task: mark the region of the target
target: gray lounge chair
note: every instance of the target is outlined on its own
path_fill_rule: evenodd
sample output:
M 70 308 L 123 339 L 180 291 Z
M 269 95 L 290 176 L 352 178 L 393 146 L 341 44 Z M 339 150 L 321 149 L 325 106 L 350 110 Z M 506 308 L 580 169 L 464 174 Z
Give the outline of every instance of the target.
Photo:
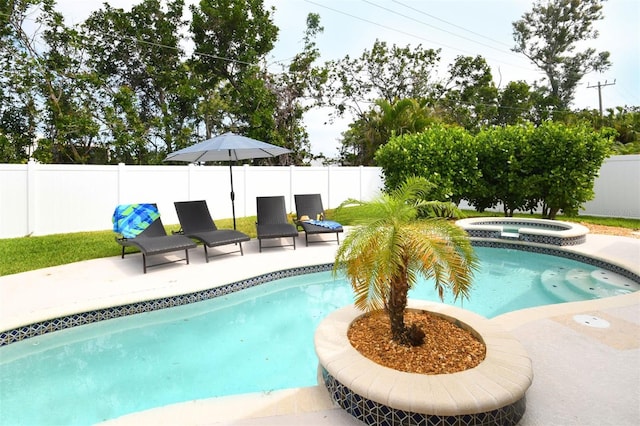
M 259 242 L 259 251 L 262 252 L 262 239 L 268 239 L 283 238 L 292 237 L 294 251 L 295 249 L 295 239 L 298 235 L 298 231 L 294 225 L 288 222 L 284 196 L 272 196 L 270 197 L 257 197 L 257 220 L 256 225 L 257 231 L 257 235 Z
M 250 240 L 249 236 L 239 231 L 224 229 L 218 229 L 210 214 L 207 204 L 205 200 L 194 201 L 174 202 L 176 210 L 181 227 L 181 233 L 188 237 L 199 241 L 203 244 L 206 262 L 208 262 L 210 257 L 214 257 L 219 255 L 209 255 L 207 247 L 211 248 L 231 244 L 237 244 L 239 248 L 239 252 L 243 255 L 242 243 Z M 230 253 L 222 253 L 221 255 Z
M 323 208 L 321 194 L 299 194 L 294 196 L 296 208 L 296 225 L 304 230 L 305 234 L 305 239 L 307 247 L 310 242 L 323 242 L 326 240 L 321 240 L 309 241 L 309 235 L 326 234 L 335 233 L 338 245 L 339 243 L 339 233 L 343 232 L 342 226 L 335 222 L 327 222 L 325 219 L 325 212 Z M 311 223 L 314 221 L 322 225 Z
M 154 221 L 147 228 L 134 238 L 116 237 L 116 242 L 122 246 L 122 258 L 125 258 L 125 247 L 136 247 L 142 253 L 143 263 L 143 271 L 146 274 L 148 268 L 176 262 L 186 260 L 186 264 L 189 264 L 189 255 L 188 250 L 196 247 L 196 244 L 190 239 L 182 235 L 167 235 L 163 223 L 159 217 Z M 185 258 L 159 263 L 152 265 L 147 265 L 147 257 L 172 252 L 185 250 Z

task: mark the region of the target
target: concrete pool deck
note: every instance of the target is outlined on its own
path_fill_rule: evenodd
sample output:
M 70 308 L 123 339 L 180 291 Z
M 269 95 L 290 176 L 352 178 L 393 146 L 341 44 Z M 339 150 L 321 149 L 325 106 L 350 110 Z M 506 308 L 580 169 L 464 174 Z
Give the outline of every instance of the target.
M 527 410 L 520 424 L 525 426 L 544 425 L 636 425 L 640 419 L 640 291 L 632 294 L 593 301 L 554 305 L 509 313 L 492 319 L 510 331 L 524 346 L 532 360 L 534 375 L 533 384 L 527 393 Z M 268 249 L 259 254 L 257 239 L 245 244 L 245 256 L 233 254 L 205 262 L 202 247 L 190 251 L 191 265 L 173 264 L 151 269 L 143 275 L 140 254 L 99 259 L 0 277 L 0 329 L 5 330 L 51 318 L 144 300 L 183 294 L 217 286 L 277 270 L 332 262 L 337 245 L 333 243 L 305 245 L 299 237 L 296 251 L 290 247 Z M 324 388 L 314 387 L 186 402 L 121 417 L 105 423 L 116 425 L 166 424 L 237 425 L 356 425 L 360 423 L 332 404 Z M 586 243 L 565 249 L 612 261 L 640 274 L 640 239 L 589 234 Z M 607 320 L 608 328 L 596 328 L 574 321 L 574 315 L 584 315 L 595 322 Z

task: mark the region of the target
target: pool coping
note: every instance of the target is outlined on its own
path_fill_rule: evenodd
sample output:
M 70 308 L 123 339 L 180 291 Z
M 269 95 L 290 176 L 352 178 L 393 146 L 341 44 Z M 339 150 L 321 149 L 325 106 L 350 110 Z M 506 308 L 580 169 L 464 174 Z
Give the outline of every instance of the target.
M 57 315 L 75 311 L 79 306 L 89 308 L 116 301 L 124 303 L 211 287 L 211 283 L 226 283 L 273 270 L 276 266 L 294 267 L 333 261 L 337 246 L 319 244 L 307 249 L 301 244 L 296 252 L 278 249 L 246 259 L 247 255 L 258 254 L 257 243 L 252 247 L 253 240 L 245 246 L 245 258 L 227 256 L 222 263 L 215 261 L 205 264 L 204 259 L 193 255 L 190 266 L 157 268 L 144 277 L 139 270 L 139 260 L 136 256 L 106 258 L 0 277 L 0 323 L 39 319 L 52 311 L 49 307 L 55 304 Z M 186 401 L 126 415 L 106 422 L 121 425 L 181 422 L 181 425 L 243 419 L 242 424 L 254 424 L 250 419 L 258 419 L 255 424 L 299 424 L 307 420 L 327 423 L 328 418 L 341 425 L 354 425 L 349 416 L 333 406 L 325 389 L 315 386 L 287 390 Z M 499 322 L 509 331 L 524 324 L 540 324 L 546 328 L 555 323 L 548 320 L 568 312 L 598 312 L 626 308 L 635 311 L 640 306 L 640 293 L 595 300 L 551 305 L 517 311 L 490 319 Z M 640 274 L 640 240 L 626 237 L 588 234 L 587 244 L 569 248 L 594 258 L 600 258 Z M 531 416 L 544 416 L 544 413 L 532 406 L 525 415 L 531 422 L 522 425 L 539 425 Z M 60 293 L 68 303 L 53 298 Z M 539 366 L 544 373 L 546 358 Z M 247 404 L 256 408 L 246 411 Z M 272 416 L 274 420 L 260 420 Z M 599 411 L 592 413 L 597 419 Z
M 12 327 L 0 327 L 0 347 L 34 337 L 57 331 L 106 320 L 193 303 L 218 297 L 268 282 L 282 278 L 316 272 L 331 270 L 334 263 L 321 263 L 312 265 L 294 267 L 270 272 L 236 281 L 186 293 L 177 293 L 169 296 L 143 299 L 113 306 L 97 306 L 91 310 L 85 311 L 79 310 L 66 315 L 54 316 L 30 323 L 17 324 Z M 472 244 L 476 247 L 509 248 L 537 253 L 554 255 L 568 258 L 613 271 L 640 284 L 640 272 L 634 272 L 624 265 L 607 259 L 574 251 L 567 247 L 562 247 L 526 242 L 487 238 L 471 238 Z

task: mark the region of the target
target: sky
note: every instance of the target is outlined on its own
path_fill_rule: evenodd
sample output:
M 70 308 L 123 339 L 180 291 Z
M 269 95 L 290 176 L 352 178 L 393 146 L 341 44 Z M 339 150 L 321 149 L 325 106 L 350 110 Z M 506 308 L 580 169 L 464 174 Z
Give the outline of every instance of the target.
M 280 29 L 278 40 L 267 60 L 273 71 L 277 71 L 280 63 L 286 63 L 303 48 L 302 40 L 308 13 L 318 13 L 325 31 L 315 39 L 321 54 L 319 65 L 325 61 L 340 59 L 347 55 L 358 57 L 378 40 L 404 47 L 408 45 L 441 50 L 442 76 L 447 67 L 458 55 L 471 56 L 482 55 L 491 68 L 495 84 L 503 89 L 509 81 L 524 80 L 530 84 L 542 78 L 541 72 L 522 55 L 511 51 L 513 44 L 512 23 L 520 19 L 532 6 L 532 0 L 264 0 L 265 6 L 275 6 L 274 22 Z M 640 0 L 610 0 L 603 3 L 603 19 L 595 24 L 599 37 L 583 46 L 610 52 L 611 68 L 603 73 L 592 73 L 585 76 L 578 86 L 573 108 L 599 108 L 598 83 L 602 85 L 601 90 L 603 109 L 619 106 L 640 106 Z M 347 129 L 350 119 L 329 122 L 329 110 L 317 109 L 307 112 L 305 119 L 313 153 L 323 153 L 329 157 L 337 157 L 340 134 Z M 67 24 L 80 24 L 92 11 L 101 8 L 103 0 L 58 0 L 56 9 L 64 15 Z M 128 10 L 137 0 L 104 0 L 111 5 Z M 186 0 L 187 5 L 197 0 Z

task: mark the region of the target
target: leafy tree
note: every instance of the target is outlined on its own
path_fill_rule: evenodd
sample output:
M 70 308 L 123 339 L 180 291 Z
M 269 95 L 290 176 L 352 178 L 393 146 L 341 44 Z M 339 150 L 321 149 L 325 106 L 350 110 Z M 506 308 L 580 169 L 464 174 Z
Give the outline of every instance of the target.
M 353 59 L 348 55 L 341 60 L 329 61 L 325 66 L 328 73 L 328 81 L 325 94 L 325 101 L 327 105 L 335 108 L 336 115 L 341 116 L 346 112 L 360 119 L 365 115 L 369 105 L 380 98 L 390 103 L 406 98 L 423 99 L 433 99 L 435 95 L 435 77 L 436 67 L 439 60 L 439 50 L 423 49 L 421 45 L 401 47 L 395 45 L 388 47 L 386 42 L 376 40 L 371 50 L 366 50 L 359 58 Z
M 499 92 L 498 99 L 498 105 L 495 118 L 494 116 L 493 124 L 502 126 L 512 124 L 519 124 L 533 119 L 534 98 L 529 85 L 523 81 L 512 82 L 508 83 L 506 87 Z
M 89 65 L 94 72 L 93 83 L 101 101 L 101 113 L 107 133 L 113 142 L 112 162 L 159 163 L 167 153 L 186 146 L 191 138 L 197 93 L 193 85 L 192 74 L 183 60 L 184 53 L 180 47 L 181 33 L 186 24 L 182 21 L 184 0 L 166 1 L 166 11 L 159 0 L 143 0 L 128 12 L 105 5 L 103 9 L 93 13 L 82 26 L 88 41 Z
M 420 275 L 432 280 L 442 300 L 446 288 L 451 290 L 455 298 L 468 297 L 474 271 L 477 267 L 477 260 L 466 233 L 454 224 L 441 219 L 417 220 L 417 215 L 429 186 L 424 179 L 414 178 L 406 181 L 395 190 L 371 202 L 365 203 L 352 200 L 346 202 L 359 204 L 365 209 L 362 223 L 349 233 L 337 251 L 334 271 L 343 270 L 350 281 L 354 291 L 356 307 L 366 311 L 385 309 L 389 316 L 393 340 L 399 344 L 416 346 L 423 343 L 426 330 L 422 330 L 415 324 L 408 327 L 404 321 L 408 293 Z
M 36 140 L 36 126 L 38 112 L 36 108 L 36 100 L 33 94 L 37 83 L 33 58 L 29 54 L 29 49 L 24 43 L 28 40 L 22 30 L 24 21 L 30 13 L 30 9 L 39 2 L 33 1 L 0 2 L 0 162 L 11 163 L 19 163 L 27 161 L 29 157 L 29 151 Z
M 541 202 L 543 216 L 554 219 L 560 210 L 568 215 L 576 215 L 580 207 L 594 196 L 593 188 L 595 180 L 605 158 L 610 154 L 613 141 L 613 132 L 609 129 L 604 129 L 599 132 L 593 130 L 590 126 L 583 124 L 571 127 L 558 123 L 548 122 L 536 128 L 531 142 L 534 147 L 534 152 L 530 160 L 541 166 L 537 177 L 537 183 L 531 190 L 538 195 Z
M 214 123 L 208 119 L 207 131 L 218 132 L 231 129 L 257 139 L 269 141 L 275 128 L 274 116 L 277 105 L 276 95 L 268 87 L 266 81 L 266 72 L 262 70 L 259 64 L 273 48 L 279 30 L 272 22 L 273 7 L 270 11 L 264 9 L 262 0 L 202 0 L 196 5 L 191 5 L 192 19 L 190 27 L 196 53 L 190 62 L 192 67 L 202 78 L 197 88 L 202 100 L 207 104 L 213 100 L 219 100 L 227 109 L 221 117 L 221 121 Z
M 546 122 L 536 128 L 531 124 L 491 128 L 481 131 L 475 138 L 478 162 L 483 177 L 467 199 L 479 211 L 502 204 L 506 216 L 512 216 L 516 210 L 526 211 L 541 207 L 544 216 L 553 220 L 560 210 L 569 215 L 576 214 L 582 204 L 593 197 L 593 184 L 604 159 L 609 155 L 613 134 L 611 130 L 595 131 L 585 123 L 570 126 L 554 122 Z
M 410 98 L 405 98 L 392 103 L 384 99 L 377 100 L 373 108 L 368 111 L 364 116 L 350 124 L 347 133 L 343 135 L 341 154 L 343 164 L 374 165 L 374 155 L 377 149 L 387 143 L 392 136 L 421 132 L 438 120 L 434 115 L 433 109 L 426 106 L 425 102 Z
M 640 154 L 640 107 L 618 107 L 614 109 L 607 109 L 607 114 L 602 121 L 602 125 L 616 130 L 615 138 L 616 142 L 613 148 L 616 154 L 621 155 Z M 598 114 L 594 109 L 593 114 Z
M 448 126 L 437 124 L 420 133 L 402 135 L 394 137 L 377 151 L 375 157 L 376 163 L 382 168 L 385 179 L 385 186 L 389 191 L 397 188 L 406 180 L 412 176 L 418 176 L 426 179 L 435 186 L 429 195 L 430 199 L 441 201 L 452 201 L 457 204 L 461 199 L 466 198 L 475 186 L 477 180 L 480 176 L 478 165 L 477 153 L 474 144 L 474 138 L 463 128 L 456 126 Z
M 593 24 L 602 18 L 602 0 L 536 0 L 531 11 L 524 14 L 521 19 L 513 23 L 513 31 L 515 46 L 512 50 L 523 54 L 545 74 L 547 80 L 546 93 L 550 105 L 561 110 L 567 110 L 574 96 L 577 85 L 584 75 L 592 71 L 604 71 L 611 65 L 608 52 L 597 52 L 592 47 L 577 52 L 578 45 L 582 42 L 597 38 L 598 32 L 593 28 Z
M 542 173 L 537 162 L 537 157 L 533 155 L 535 150 L 533 134 L 535 129 L 531 123 L 524 125 L 511 125 L 503 127 L 495 127 L 483 129 L 475 137 L 475 147 L 477 155 L 478 165 L 482 177 L 476 181 L 477 185 L 466 197 L 470 204 L 480 211 L 502 204 L 505 216 L 511 217 L 516 210 L 527 210 L 535 208 L 539 199 L 534 190 L 532 180 L 537 180 Z
M 310 148 L 309 138 L 303 122 L 304 113 L 310 110 L 315 103 L 307 100 L 318 98 L 322 92 L 322 87 L 326 81 L 326 70 L 315 66 L 314 63 L 321 55 L 313 39 L 324 30 L 320 23 L 320 15 L 310 13 L 307 17 L 307 26 L 304 36 L 304 49 L 295 56 L 287 68 L 281 74 L 267 74 L 266 79 L 267 88 L 276 96 L 276 103 L 274 117 L 275 128 L 270 142 L 291 149 L 292 153 L 286 158 L 278 158 L 294 164 L 303 164 L 313 157 Z
M 1 53 L 3 63 L 7 65 L 2 72 L 3 96 L 9 102 L 3 115 L 8 127 L 2 132 L 6 135 L 21 129 L 26 132 L 20 137 L 6 137 L 13 143 L 38 146 L 32 155 L 43 162 L 74 163 L 101 162 L 105 156 L 98 137 L 98 126 L 92 114 L 94 107 L 93 99 L 83 79 L 85 75 L 81 50 L 84 41 L 77 30 L 66 26 L 62 15 L 54 10 L 55 2 L 51 0 L 25 1 L 10 2 L 7 14 L 3 15 Z M 34 27 L 31 19 L 35 20 L 37 31 L 30 33 L 26 32 L 28 26 Z M 11 119 L 17 113 L 24 114 L 18 121 Z M 18 148 L 18 153 L 25 150 Z
M 493 78 L 489 66 L 481 56 L 472 57 L 458 56 L 449 67 L 449 78 L 441 89 L 443 96 L 438 102 L 447 123 L 459 125 L 472 132 L 478 131 L 481 126 L 489 124 L 496 115 L 497 109 L 498 90 L 493 83 Z

